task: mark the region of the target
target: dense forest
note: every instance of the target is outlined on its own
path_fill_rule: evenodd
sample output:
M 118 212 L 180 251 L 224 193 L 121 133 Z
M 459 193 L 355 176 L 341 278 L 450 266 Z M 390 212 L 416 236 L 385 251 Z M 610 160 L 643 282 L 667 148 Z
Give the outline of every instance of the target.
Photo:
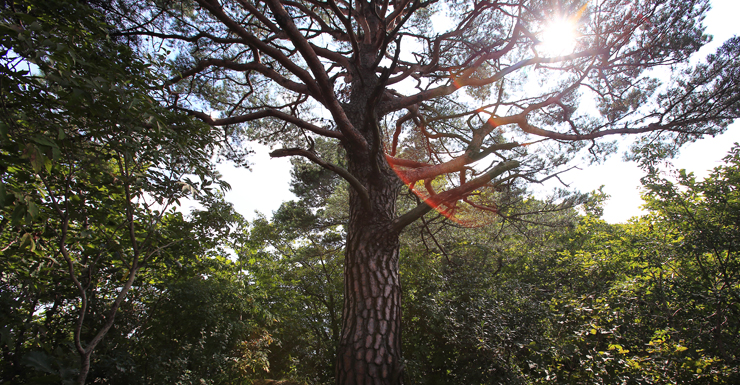
M 498 1 L 186 0 L 4 0 L 0 9 L 0 382 L 10 384 L 674 384 L 740 383 L 740 146 L 736 144 L 706 179 L 664 165 L 684 144 L 723 132 L 740 114 L 740 38 L 730 39 L 706 59 L 694 60 L 692 54 L 710 39 L 700 22 L 709 1 Z M 600 219 L 605 193 L 558 190 L 550 196 L 534 195 L 530 187 L 568 171 L 576 158 L 597 162 L 616 152 L 619 134 L 635 140 L 625 156 L 641 164 L 645 214 L 618 225 Z M 248 167 L 251 142 L 274 145 L 273 157 L 292 156 L 291 190 L 297 197 L 270 214 L 248 222 L 223 196 L 230 187 L 217 170 L 221 161 Z M 580 38 L 567 52 L 551 52 L 541 43 L 546 21 L 558 14 L 576 15 Z M 654 69 L 673 71 L 671 80 L 654 78 Z M 449 30 L 434 19 L 444 13 Z

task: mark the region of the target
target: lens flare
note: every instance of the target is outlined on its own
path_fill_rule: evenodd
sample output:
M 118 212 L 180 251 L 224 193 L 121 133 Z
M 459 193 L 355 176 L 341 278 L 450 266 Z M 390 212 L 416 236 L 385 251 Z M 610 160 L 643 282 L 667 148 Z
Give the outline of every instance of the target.
M 430 190 L 431 183 L 424 183 L 424 181 L 418 181 L 414 182 L 407 179 L 402 168 L 394 164 L 392 157 L 385 155 L 393 170 L 413 194 L 440 214 L 458 225 L 465 227 L 479 227 L 493 222 L 497 213 L 497 207 L 493 204 L 477 204 L 469 200 L 471 197 L 479 195 L 479 193 L 474 193 L 470 196 L 454 202 L 440 202 L 433 190 Z

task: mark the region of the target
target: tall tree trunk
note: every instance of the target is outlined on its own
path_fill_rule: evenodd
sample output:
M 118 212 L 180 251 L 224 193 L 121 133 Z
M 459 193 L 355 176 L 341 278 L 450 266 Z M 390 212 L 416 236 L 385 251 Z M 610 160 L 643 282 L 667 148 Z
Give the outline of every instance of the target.
M 350 191 L 350 211 L 345 259 L 344 290 L 344 303 L 342 327 L 337 355 L 336 382 L 341 385 L 380 385 L 401 384 L 403 365 L 401 351 L 401 287 L 399 279 L 399 233 L 391 227 L 395 215 L 395 206 L 401 184 L 398 178 L 386 162 L 382 151 L 374 155 L 366 154 L 358 155 L 348 150 L 349 171 L 358 178 L 367 189 L 369 196 L 369 204 L 364 203 L 355 190 Z
M 365 213 L 356 211 L 350 220 L 348 231 L 348 240 L 345 259 L 345 268 L 343 324 L 338 352 L 337 375 L 337 383 L 343 385 L 353 384 L 362 385 L 400 384 L 403 366 L 401 355 L 401 288 L 399 278 L 399 243 L 398 234 L 390 232 L 390 225 L 381 223 L 367 223 Z
M 76 385 L 84 385 L 90 369 L 90 362 L 92 350 L 91 350 L 81 355 L 80 360 L 80 370 L 77 378 Z

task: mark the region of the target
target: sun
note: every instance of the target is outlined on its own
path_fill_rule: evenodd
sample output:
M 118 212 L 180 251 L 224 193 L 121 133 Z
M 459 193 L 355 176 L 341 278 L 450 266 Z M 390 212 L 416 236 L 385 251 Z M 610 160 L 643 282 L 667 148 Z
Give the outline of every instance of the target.
M 578 35 L 577 30 L 577 24 L 575 20 L 566 17 L 551 20 L 539 34 L 540 41 L 537 46 L 539 52 L 548 56 L 559 56 L 571 54 L 575 49 Z

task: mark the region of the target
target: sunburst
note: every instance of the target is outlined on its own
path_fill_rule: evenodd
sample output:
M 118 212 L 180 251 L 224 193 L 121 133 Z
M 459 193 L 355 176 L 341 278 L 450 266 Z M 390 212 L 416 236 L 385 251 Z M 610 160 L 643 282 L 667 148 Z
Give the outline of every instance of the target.
M 540 42 L 538 45 L 539 52 L 548 56 L 557 56 L 568 55 L 574 51 L 577 43 L 578 34 L 577 29 L 577 21 L 572 18 L 565 17 L 552 20 L 545 27 L 540 34 Z
M 586 2 L 573 14 L 569 16 L 561 15 L 562 16 L 552 18 L 549 22 L 545 23 L 544 27 L 538 35 L 539 41 L 536 47 L 539 53 L 549 56 L 561 56 L 570 54 L 575 51 L 580 35 L 578 31 L 579 23 L 588 6 L 588 2 Z

